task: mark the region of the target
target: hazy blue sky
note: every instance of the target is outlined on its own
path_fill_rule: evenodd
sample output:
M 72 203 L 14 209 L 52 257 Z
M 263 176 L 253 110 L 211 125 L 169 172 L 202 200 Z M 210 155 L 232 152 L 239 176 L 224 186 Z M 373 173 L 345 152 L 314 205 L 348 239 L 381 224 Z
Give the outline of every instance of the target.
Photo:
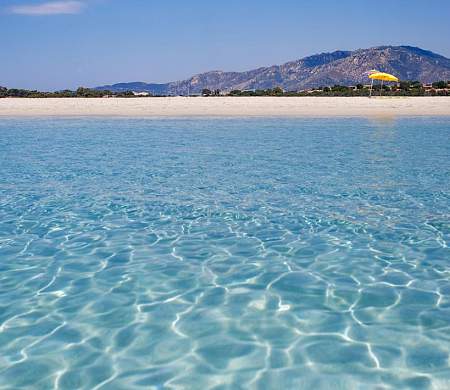
M 208 70 L 244 70 L 256 67 L 281 63 L 315 53 L 340 49 L 356 49 L 388 44 L 406 44 L 422 47 L 450 57 L 450 0 L 396 0 L 386 1 L 360 0 L 162 0 L 0 0 L 0 86 L 45 89 L 49 90 L 130 81 L 164 82 L 180 79 Z M 373 12 L 375 3 L 386 4 L 386 13 Z

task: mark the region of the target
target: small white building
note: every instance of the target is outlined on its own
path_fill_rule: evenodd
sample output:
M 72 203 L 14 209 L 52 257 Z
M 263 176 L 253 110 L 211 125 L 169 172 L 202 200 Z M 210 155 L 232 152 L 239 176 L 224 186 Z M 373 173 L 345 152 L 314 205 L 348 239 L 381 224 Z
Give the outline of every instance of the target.
M 150 96 L 150 93 L 148 92 L 137 92 L 133 91 L 133 95 L 135 96 L 139 96 L 143 97 Z

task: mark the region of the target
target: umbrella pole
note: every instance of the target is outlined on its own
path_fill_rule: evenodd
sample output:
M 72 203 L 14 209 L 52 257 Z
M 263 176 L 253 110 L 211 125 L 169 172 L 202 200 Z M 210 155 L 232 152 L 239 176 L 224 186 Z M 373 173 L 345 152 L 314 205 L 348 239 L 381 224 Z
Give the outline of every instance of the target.
M 383 80 L 381 80 L 381 86 L 380 93 L 380 97 L 382 94 L 383 84 Z
M 374 79 L 371 79 L 371 83 L 369 97 L 370 99 L 372 95 L 373 84 L 374 82 Z

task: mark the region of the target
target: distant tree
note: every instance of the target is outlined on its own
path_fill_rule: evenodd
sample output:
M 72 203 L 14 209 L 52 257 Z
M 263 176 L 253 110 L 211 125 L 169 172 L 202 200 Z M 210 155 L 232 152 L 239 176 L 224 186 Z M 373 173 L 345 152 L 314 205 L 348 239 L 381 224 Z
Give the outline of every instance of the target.
M 425 90 L 423 87 L 422 83 L 419 81 L 412 81 L 410 84 L 409 95 L 412 96 L 422 96 L 425 94 Z
M 55 93 L 56 96 L 59 97 L 74 97 L 76 96 L 76 92 L 69 90 L 63 90 Z
M 334 85 L 331 89 L 331 90 L 335 96 L 346 96 L 351 95 L 351 90 L 346 86 L 338 85 Z
M 15 97 L 28 97 L 30 93 L 30 91 L 25 90 L 21 89 L 17 89 L 13 88 L 8 90 L 8 96 Z
M 279 86 L 276 87 L 272 89 L 272 94 L 277 96 L 282 95 L 283 95 L 284 92 L 283 89 Z
M 232 96 L 240 96 L 242 95 L 242 91 L 240 90 L 234 90 L 230 91 L 229 95 Z
M 440 89 L 442 89 L 447 88 L 448 84 L 446 81 L 440 81 L 432 83 L 433 88 Z
M 328 93 L 332 90 L 331 89 L 330 87 L 324 87 L 323 90 L 323 92 Z
M 99 90 L 82 87 L 79 87 L 76 91 L 76 96 L 79 97 L 101 97 L 107 95 L 112 93 L 109 91 L 103 90 Z
M 214 96 L 220 96 L 221 91 L 219 90 L 221 89 L 215 89 L 214 92 Z
M 356 87 L 358 90 L 362 90 L 364 87 L 364 85 L 360 83 L 359 82 L 356 86 Z
M 133 97 L 135 96 L 133 92 L 134 91 L 122 91 L 124 92 L 117 93 L 116 96 L 119 97 Z M 113 94 L 109 91 L 104 91 L 105 93 L 105 95 L 110 95 Z
M 398 84 L 400 84 L 399 88 L 404 91 L 406 91 L 410 89 L 411 83 L 412 82 L 406 81 L 400 81 L 400 83 Z
M 202 95 L 205 96 L 211 96 L 212 92 L 210 89 L 205 88 L 203 89 L 202 90 Z
M 86 96 L 87 92 L 87 89 L 83 87 L 79 87 L 78 89 L 77 87 L 76 94 L 78 96 L 84 96 L 82 97 Z

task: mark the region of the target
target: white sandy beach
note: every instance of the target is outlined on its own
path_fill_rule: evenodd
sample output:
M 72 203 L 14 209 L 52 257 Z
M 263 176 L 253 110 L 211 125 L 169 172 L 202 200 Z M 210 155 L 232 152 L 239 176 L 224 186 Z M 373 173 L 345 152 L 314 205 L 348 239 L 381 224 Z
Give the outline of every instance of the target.
M 0 99 L 0 116 L 109 116 L 161 117 L 218 116 L 330 116 L 450 116 L 450 97 L 376 97 L 371 99 L 359 97 L 212 97 L 208 98 L 200 97 L 164 97 L 162 98 L 38 98 L 34 99 L 24 98 L 8 98 Z

